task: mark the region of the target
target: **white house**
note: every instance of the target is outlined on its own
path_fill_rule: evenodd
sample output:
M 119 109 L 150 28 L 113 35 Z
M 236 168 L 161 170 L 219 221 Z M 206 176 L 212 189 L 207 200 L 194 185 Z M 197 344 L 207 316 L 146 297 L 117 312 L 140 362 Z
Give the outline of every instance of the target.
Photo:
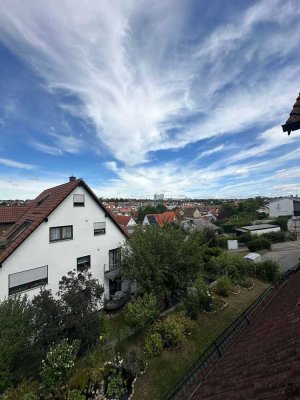
M 270 202 L 269 205 L 269 216 L 271 217 L 288 216 L 300 216 L 300 198 L 287 197 L 285 198 L 281 198 Z
M 128 288 L 128 282 L 121 280 L 118 271 L 120 260 L 120 247 L 127 238 L 126 234 L 100 202 L 96 196 L 83 180 L 72 177 L 69 182 L 46 190 L 30 203 L 28 209 L 5 235 L 0 238 L 1 247 L 0 252 L 0 300 L 14 293 L 25 292 L 31 297 L 39 292 L 40 287 L 44 285 L 55 295 L 58 290 L 58 284 L 61 277 L 74 269 L 81 270 L 90 265 L 92 275 L 104 286 L 106 298 Z

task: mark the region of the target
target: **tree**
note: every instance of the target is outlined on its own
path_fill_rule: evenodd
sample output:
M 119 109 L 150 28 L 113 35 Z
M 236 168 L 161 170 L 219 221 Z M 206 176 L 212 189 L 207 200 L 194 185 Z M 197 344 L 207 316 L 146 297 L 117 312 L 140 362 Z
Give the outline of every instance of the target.
M 72 341 L 78 339 L 81 341 L 81 352 L 85 351 L 97 341 L 100 331 L 100 318 L 99 311 L 102 305 L 102 297 L 104 290 L 103 286 L 99 285 L 98 281 L 92 277 L 92 274 L 87 270 L 80 272 L 74 270 L 69 272 L 67 276 L 63 276 L 59 283 L 59 290 L 58 294 L 61 300 L 63 329 L 66 337 Z
M 42 289 L 39 294 L 34 297 L 32 302 L 33 308 L 33 324 L 34 328 L 35 344 L 43 351 L 47 351 L 49 346 L 63 338 L 62 337 L 62 307 L 60 301 L 55 299 L 52 295 L 51 290 Z
M 159 301 L 159 303 L 163 308 L 167 305 L 172 297 L 183 292 L 202 266 L 202 259 L 199 245 L 195 247 L 194 242 L 185 239 L 185 235 L 181 230 L 175 229 L 171 226 L 167 226 L 163 229 L 157 226 L 152 225 L 143 230 L 138 228 L 132 236 L 130 241 L 126 242 L 122 249 L 122 274 L 131 281 L 137 283 L 138 289 L 141 293 L 154 293 Z
M 32 307 L 26 296 L 14 296 L 0 302 L 0 393 L 17 382 L 17 379 L 15 371 L 17 364 L 17 359 L 22 359 L 21 355 L 30 347 L 31 339 L 33 335 L 32 316 L 33 314 Z

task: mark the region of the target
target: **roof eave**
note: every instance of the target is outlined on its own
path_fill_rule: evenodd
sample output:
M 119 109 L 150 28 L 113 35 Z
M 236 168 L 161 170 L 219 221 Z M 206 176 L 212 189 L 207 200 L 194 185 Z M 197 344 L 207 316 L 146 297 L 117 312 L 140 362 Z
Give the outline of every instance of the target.
M 292 131 L 299 130 L 300 128 L 300 120 L 298 121 L 287 123 L 283 125 L 282 126 L 283 132 L 288 132 L 288 134 L 289 136 Z

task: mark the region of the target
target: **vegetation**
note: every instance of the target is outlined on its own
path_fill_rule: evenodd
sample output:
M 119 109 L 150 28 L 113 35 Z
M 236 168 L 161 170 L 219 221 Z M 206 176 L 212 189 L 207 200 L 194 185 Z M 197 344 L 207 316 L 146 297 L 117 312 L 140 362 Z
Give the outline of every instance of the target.
M 132 300 L 126 305 L 125 312 L 125 320 L 128 324 L 128 325 L 132 327 L 136 327 L 140 328 L 145 327 L 155 321 L 159 315 L 159 310 L 156 298 L 152 293 L 146 294 L 142 297 L 140 296 Z
M 254 252 L 258 250 L 267 249 L 269 250 L 271 247 L 271 241 L 262 235 L 258 237 L 249 241 L 247 244 L 248 248 L 251 252 Z
M 142 223 L 144 219 L 147 214 L 159 214 L 164 212 L 168 210 L 167 209 L 162 203 L 159 203 L 155 206 L 148 206 L 139 208 L 138 213 L 138 222 L 141 223 Z
M 202 246 L 196 246 L 193 234 L 186 241 L 184 232 L 171 226 L 167 226 L 164 230 L 156 226 L 150 226 L 144 231 L 141 229 L 137 229 L 132 236 L 131 240 L 124 245 L 122 253 L 122 272 L 124 276 L 132 282 L 136 282 L 140 293 L 153 293 L 157 298 L 161 309 L 166 308 L 174 297 L 180 297 L 185 293 L 186 289 L 196 276 L 199 270 L 202 266 Z
M 215 289 L 217 294 L 222 295 L 220 296 L 228 297 L 230 293 L 232 290 L 232 283 L 229 277 L 227 276 L 223 276 L 217 280 L 217 283 Z

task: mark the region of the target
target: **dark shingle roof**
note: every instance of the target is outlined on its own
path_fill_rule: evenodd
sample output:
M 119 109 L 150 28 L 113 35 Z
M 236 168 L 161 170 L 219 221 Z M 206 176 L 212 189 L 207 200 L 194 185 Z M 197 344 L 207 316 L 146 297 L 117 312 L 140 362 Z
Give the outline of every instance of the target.
M 294 105 L 289 117 L 284 125 L 282 125 L 283 131 L 286 132 L 287 130 L 288 134 L 290 134 L 292 130 L 293 131 L 300 129 L 300 94 L 299 94 Z
M 237 400 L 247 399 L 271 400 L 300 399 L 300 313 L 299 289 L 300 285 L 300 273 L 296 272 L 278 291 L 258 317 L 240 337 L 237 341 L 223 357 L 208 377 L 198 389 L 194 395 L 189 398 L 192 400 Z
M 87 184 L 81 179 L 76 179 L 76 180 L 48 189 L 44 191 L 35 199 L 30 202 L 26 211 L 16 222 L 0 239 L 0 241 L 4 242 L 8 240 L 7 246 L 0 255 L 0 266 L 4 260 L 11 255 L 16 248 L 45 220 L 77 186 L 83 186 L 89 193 L 123 234 L 127 237 L 127 233 L 118 224 L 109 212 L 105 208 Z M 27 224 L 28 225 L 23 231 L 16 236 L 16 231 Z M 10 236 L 15 236 L 15 240 L 9 241 Z M 30 224 L 27 223 L 29 220 Z

